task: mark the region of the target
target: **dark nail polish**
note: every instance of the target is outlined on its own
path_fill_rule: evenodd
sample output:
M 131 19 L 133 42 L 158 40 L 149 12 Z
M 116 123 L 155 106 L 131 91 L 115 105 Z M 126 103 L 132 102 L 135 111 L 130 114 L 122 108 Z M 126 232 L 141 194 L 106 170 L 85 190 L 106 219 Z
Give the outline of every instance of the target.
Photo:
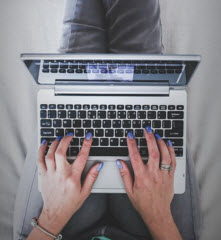
M 167 143 L 169 147 L 172 147 L 173 146 L 171 140 L 168 140 Z
M 73 136 L 74 134 L 70 132 L 71 133 L 67 133 L 66 136 Z
M 156 132 L 155 137 L 159 140 L 161 140 L 162 139 L 160 135 L 157 133 Z
M 148 133 L 152 133 L 153 132 L 150 126 L 148 126 L 147 125 L 146 130 Z
M 47 141 L 45 140 L 43 140 L 41 144 L 41 145 L 45 145 Z
M 86 135 L 86 139 L 89 140 L 91 139 L 92 135 L 91 131 L 90 133 L 89 131 Z
M 128 132 L 129 139 L 133 139 L 134 137 L 133 132 Z
M 62 136 L 59 136 L 55 139 L 59 141 L 62 139 Z

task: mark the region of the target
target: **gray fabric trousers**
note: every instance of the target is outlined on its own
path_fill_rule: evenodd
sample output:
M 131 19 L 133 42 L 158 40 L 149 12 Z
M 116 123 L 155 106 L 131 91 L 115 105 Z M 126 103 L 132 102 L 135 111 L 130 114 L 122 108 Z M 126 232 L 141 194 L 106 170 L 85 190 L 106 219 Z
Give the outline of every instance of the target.
M 159 4 L 157 0 L 102 0 L 67 0 L 64 21 L 64 29 L 61 44 L 60 51 L 65 53 L 69 52 L 120 53 L 162 53 L 162 49 L 160 13 Z M 126 194 L 91 194 L 80 209 L 70 220 L 63 230 L 63 239 L 67 240 L 72 239 L 84 240 L 89 239 L 93 236 L 103 235 L 114 240 L 120 240 L 151 239 L 149 232 L 139 215 L 134 209 L 129 200 Z M 33 136 L 33 140 L 28 151 L 16 198 L 14 217 L 14 240 L 22 240 L 26 239 L 32 228 L 30 224 L 31 218 L 39 216 L 43 205 L 42 198 L 37 188 L 37 169 L 36 165 L 37 149 L 32 146 L 37 146 L 37 136 Z M 187 147 L 187 158 L 186 189 L 185 193 L 181 195 L 175 195 L 171 207 L 174 219 L 184 240 L 194 240 L 199 239 L 200 221 L 200 213 L 198 187 L 196 182 L 193 163 Z

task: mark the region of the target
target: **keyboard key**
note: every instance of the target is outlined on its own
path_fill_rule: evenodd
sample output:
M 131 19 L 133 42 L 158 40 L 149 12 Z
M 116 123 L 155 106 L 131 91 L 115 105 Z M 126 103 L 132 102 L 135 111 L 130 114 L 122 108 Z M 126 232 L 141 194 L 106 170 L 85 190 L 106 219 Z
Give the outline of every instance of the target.
M 100 105 L 100 109 L 102 110 L 106 110 L 107 109 L 107 105 Z
M 135 128 L 141 128 L 141 120 L 133 120 L 132 123 L 132 127 Z
M 53 127 L 61 127 L 61 120 L 55 119 L 53 121 Z
M 93 138 L 92 141 L 92 146 L 98 146 L 99 144 L 99 139 L 97 138 Z M 99 128 L 99 130 L 100 130 L 100 129 Z
M 111 128 L 111 120 L 103 120 L 103 128 Z
M 121 120 L 113 120 L 113 128 L 121 128 Z
M 75 136 L 78 137 L 83 137 L 84 135 L 84 130 L 82 129 L 76 129 L 75 132 Z
M 142 123 L 143 128 L 147 128 L 145 127 L 149 126 L 151 127 L 151 121 L 149 120 L 143 120 Z
M 157 116 L 158 119 L 166 119 L 166 111 L 158 111 Z
M 48 69 L 49 67 L 49 63 L 45 63 L 43 64 L 43 68 L 44 68 Z
M 68 68 L 67 73 L 74 73 L 74 69 L 69 69 Z
M 120 141 L 120 146 L 127 146 L 127 139 L 125 138 L 121 138 Z
M 115 105 L 108 105 L 108 109 L 111 110 L 115 110 Z
M 90 152 L 90 156 L 128 156 L 128 148 L 126 147 L 107 147 L 103 148 L 97 147 L 91 147 Z M 100 145 L 103 146 L 108 146 L 106 145 Z M 106 140 L 108 140 L 107 138 Z
M 123 120 L 122 123 L 122 127 L 125 128 L 131 128 L 131 120 Z
M 117 105 L 117 109 L 119 110 L 123 110 L 124 109 L 124 105 Z
M 78 110 L 81 109 L 81 105 L 79 104 L 75 104 L 74 107 L 74 109 Z
M 184 108 L 184 106 L 182 105 L 177 105 L 177 108 L 175 109 L 179 110 L 183 110 Z
M 128 111 L 127 114 L 127 118 L 130 119 L 136 119 L 136 111 Z
M 53 73 L 57 73 L 59 71 L 56 69 L 51 69 L 50 72 Z
M 147 148 L 147 143 L 145 138 L 141 138 L 140 141 L 140 146 L 146 146 Z
M 64 129 L 59 128 L 61 129 L 56 129 L 55 134 L 57 136 L 64 136 Z
M 42 109 L 47 109 L 47 104 L 41 104 L 40 107 Z
M 137 116 L 138 119 L 146 119 L 146 112 L 144 111 L 138 111 Z
M 112 129 L 105 129 L 105 137 L 113 137 L 114 135 L 114 130 Z
M 84 138 L 80 138 L 79 141 L 80 139 L 80 146 L 82 146 L 84 141 Z
M 83 70 L 81 69 L 76 69 L 76 73 L 80 73 L 78 74 L 83 73 Z
M 163 121 L 162 122 L 162 127 L 165 128 L 171 128 L 171 121 L 169 120 L 165 120 Z
M 95 119 L 96 117 L 96 111 L 88 111 L 88 118 L 91 119 Z
M 85 137 L 87 133 L 90 132 L 92 133 L 92 136 L 94 136 L 94 129 L 85 129 Z
M 76 118 L 76 111 L 72 110 L 68 111 L 68 118 Z
M 48 113 L 48 118 L 56 118 L 56 110 L 49 110 Z
M 107 138 L 101 138 L 100 141 L 100 146 L 108 146 L 109 144 L 109 139 Z M 105 152 L 106 150 L 106 148 L 100 148 L 103 149 Z M 90 153 L 91 155 L 91 152 Z
M 148 111 L 148 119 L 156 119 L 156 111 Z
M 149 110 L 150 108 L 150 106 L 148 105 L 143 105 L 142 108 L 144 110 Z
M 182 157 L 183 155 L 183 148 L 174 148 L 175 153 L 176 157 Z
M 93 110 L 97 110 L 98 109 L 98 105 L 92 105 L 91 108 Z
M 63 127 L 71 127 L 71 120 L 63 120 Z
M 73 105 L 71 104 L 67 104 L 66 107 L 66 109 L 70 110 L 73 109 Z
M 66 111 L 64 110 L 59 110 L 58 113 L 58 118 L 66 118 Z
M 90 105 L 86 104 L 84 105 L 83 106 L 84 111 L 85 110 L 89 110 L 90 109 Z
M 168 119 L 183 119 L 184 118 L 184 114 L 183 111 L 169 111 L 168 114 Z
M 125 137 L 127 137 L 128 133 L 128 132 L 132 132 L 133 134 L 133 129 L 125 129 Z
M 147 148 L 142 148 L 142 146 L 139 150 L 141 157 L 148 157 L 148 152 Z
M 168 110 L 175 110 L 175 105 L 169 105 L 168 108 Z
M 52 70 L 57 70 L 57 69 L 59 66 L 59 64 L 57 63 L 50 63 L 50 68 L 54 69 Z
M 90 128 L 91 126 L 91 120 L 83 120 L 83 127 L 86 128 Z
M 171 141 L 173 146 L 183 146 L 183 139 L 177 139 L 179 138 L 176 139 L 163 139 L 167 142 L 169 140 Z
M 98 111 L 98 118 L 101 119 L 105 119 L 106 117 L 106 111 Z
M 46 118 L 47 116 L 47 111 L 45 110 L 41 110 L 40 113 L 40 117 L 42 118 Z
M 165 130 L 165 137 L 183 137 L 183 131 L 179 129 L 175 129 L 171 130 Z
M 77 156 L 79 152 L 79 147 L 70 147 L 70 156 Z
M 141 110 L 141 105 L 134 105 L 134 110 Z
M 126 111 L 118 111 L 118 119 L 125 119 L 126 117 Z
M 59 69 L 59 73 L 66 73 L 66 69 Z
M 79 144 L 79 138 L 74 138 L 76 137 L 72 138 L 71 142 L 70 143 L 71 146 L 78 146 Z
M 124 135 L 124 133 L 123 129 L 115 129 L 115 137 L 123 137 Z
M 64 109 L 64 104 L 58 104 L 57 107 L 59 109 Z
M 41 136 L 54 136 L 54 129 L 49 129 L 43 128 L 45 129 L 41 129 Z
M 125 108 L 127 110 L 132 110 L 132 105 L 126 105 Z
M 68 69 L 68 63 L 64 62 L 63 64 L 61 61 L 60 66 L 60 68 L 63 69 Z
M 165 105 L 160 105 L 160 110 L 166 110 L 167 108 L 167 106 Z
M 95 129 L 95 136 L 98 137 L 103 137 L 104 135 L 104 130 L 102 129 Z
M 110 146 L 118 146 L 118 138 L 111 138 L 110 141 Z
M 158 106 L 156 105 L 151 105 L 151 110 L 158 110 Z
M 56 109 L 56 105 L 54 104 L 49 104 L 49 109 Z
M 116 111 L 108 111 L 108 118 L 111 119 L 116 119 Z
M 67 135 L 69 133 L 73 133 L 74 135 L 74 129 L 65 129 L 65 135 Z
M 80 128 L 81 126 L 81 120 L 73 120 L 73 127 L 76 128 Z
M 78 111 L 78 117 L 79 119 L 84 118 L 86 118 L 86 111 Z M 89 115 L 89 110 L 88 113 L 88 118 L 90 118 Z
M 176 120 L 178 121 L 173 121 L 172 126 L 174 130 L 174 128 L 177 129 L 175 128 L 183 129 L 183 124 L 185 123 L 181 120 Z
M 143 137 L 144 131 L 143 129 L 135 129 L 135 137 Z
M 159 120 L 153 120 L 152 123 L 152 127 L 155 128 L 161 128 L 161 121 Z
M 49 73 L 49 69 L 45 68 L 43 68 L 42 71 L 44 73 Z
M 93 120 L 93 128 L 100 128 L 101 126 L 101 120 Z

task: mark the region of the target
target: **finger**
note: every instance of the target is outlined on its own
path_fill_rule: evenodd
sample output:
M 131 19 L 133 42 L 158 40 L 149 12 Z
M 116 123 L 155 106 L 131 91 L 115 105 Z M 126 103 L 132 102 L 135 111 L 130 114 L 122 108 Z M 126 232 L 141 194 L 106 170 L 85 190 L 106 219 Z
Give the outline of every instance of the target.
M 85 138 L 81 149 L 72 166 L 76 173 L 77 174 L 81 175 L 83 170 L 85 167 L 89 154 L 92 142 L 92 133 L 90 132 L 88 132 Z
M 63 137 L 61 141 L 59 143 L 55 152 L 55 157 L 56 167 L 59 168 L 63 168 L 64 166 L 69 164 L 66 159 L 66 153 L 70 143 L 73 137 L 73 133 L 69 133 L 64 137 Z
M 147 143 L 149 158 L 147 164 L 150 167 L 156 170 L 158 170 L 159 169 L 160 155 L 156 140 L 152 130 L 149 126 L 144 130 Z
M 166 144 L 159 134 L 157 133 L 156 132 L 155 136 L 157 140 L 158 145 L 160 152 L 161 157 L 160 155 L 161 162 L 159 163 L 162 164 L 171 165 L 171 160 L 172 162 L 171 158 L 168 148 L 166 145 Z M 169 171 L 166 171 L 161 169 L 161 170 L 164 175 L 168 175 Z
M 59 141 L 60 141 L 62 137 L 60 136 L 58 137 L 54 140 L 49 148 L 49 149 L 45 158 L 45 162 L 46 162 L 47 169 L 51 170 L 55 170 L 56 169 L 55 156 L 55 152 L 59 143 Z
M 126 191 L 129 197 L 130 196 L 132 195 L 133 187 L 133 180 L 131 174 L 127 165 L 123 160 L 117 160 L 116 162 L 117 166 L 119 169 L 124 185 Z
M 175 171 L 176 167 L 176 158 L 174 149 L 172 145 L 172 143 L 169 139 L 167 142 L 167 146 L 170 154 L 171 160 L 172 160 L 171 163 L 172 170 L 170 171 L 170 175 L 174 176 Z
M 144 169 L 144 164 L 137 147 L 136 142 L 134 137 L 133 132 L 129 132 L 127 138 L 127 142 L 129 153 L 129 155 L 134 172 L 135 175 L 140 175 L 141 171 L 142 173 Z
M 81 193 L 84 199 L 86 199 L 89 195 L 91 192 L 93 186 L 104 164 L 102 163 L 98 163 L 92 167 L 88 173 L 86 177 L 82 188 Z
M 43 140 L 43 141 L 40 146 L 39 148 L 37 162 L 38 170 L 39 168 L 40 172 L 44 172 L 47 171 L 47 167 L 45 161 L 45 152 L 48 144 L 46 140 Z

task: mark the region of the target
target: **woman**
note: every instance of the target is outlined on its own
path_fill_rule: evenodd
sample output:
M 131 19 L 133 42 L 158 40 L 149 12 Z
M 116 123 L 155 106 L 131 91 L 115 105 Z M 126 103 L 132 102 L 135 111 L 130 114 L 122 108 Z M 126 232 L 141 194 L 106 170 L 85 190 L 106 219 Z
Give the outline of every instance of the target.
M 54 239 L 45 233 L 31 226 L 30 222 L 33 217 L 38 217 L 37 224 L 56 237 L 61 232 L 63 239 L 91 239 L 105 236 L 109 239 L 177 239 L 198 239 L 199 232 L 199 211 L 197 190 L 191 164 L 191 160 L 188 156 L 187 163 L 186 190 L 185 194 L 173 197 L 173 183 L 175 167 L 175 159 L 174 150 L 170 142 L 166 145 L 159 135 L 154 136 L 150 127 L 144 130 L 147 141 L 149 156 L 148 164 L 143 163 L 137 149 L 133 135 L 128 133 L 127 142 L 135 178 L 133 180 L 124 161 L 116 160 L 116 167 L 118 167 L 123 180 L 127 194 L 90 194 L 91 189 L 104 163 L 95 164 L 91 170 L 82 186 L 80 180 L 81 174 L 87 160 L 92 140 L 92 136 L 86 136 L 81 150 L 73 165 L 69 165 L 66 160 L 66 149 L 73 136 L 66 136 L 60 140 L 58 139 L 53 142 L 46 157 L 43 155 L 48 143 L 43 142 L 39 150 L 38 167 L 42 176 L 42 197 L 37 188 L 37 180 L 36 167 L 32 158 L 34 150 L 28 155 L 18 193 L 15 210 L 14 239 Z M 61 52 L 128 53 L 162 53 L 160 11 L 158 1 L 154 0 L 125 1 L 119 0 L 68 0 L 65 11 L 63 40 L 60 50 Z M 160 169 L 160 164 L 171 165 L 172 171 Z

